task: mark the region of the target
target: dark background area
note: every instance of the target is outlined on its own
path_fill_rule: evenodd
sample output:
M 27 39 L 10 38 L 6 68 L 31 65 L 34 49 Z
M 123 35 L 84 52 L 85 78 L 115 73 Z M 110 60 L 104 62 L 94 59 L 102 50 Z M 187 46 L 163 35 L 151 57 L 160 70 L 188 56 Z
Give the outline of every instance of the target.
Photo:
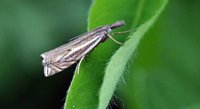
M 40 54 L 63 44 L 68 42 L 70 38 L 80 34 L 87 31 L 87 16 L 89 8 L 91 1 L 89 0 L 33 0 L 1 0 L 0 3 L 0 108 L 3 109 L 59 109 L 64 105 L 65 97 L 68 88 L 72 77 L 75 65 L 64 71 L 54 76 L 48 78 L 44 77 L 43 72 L 43 68 L 41 62 Z

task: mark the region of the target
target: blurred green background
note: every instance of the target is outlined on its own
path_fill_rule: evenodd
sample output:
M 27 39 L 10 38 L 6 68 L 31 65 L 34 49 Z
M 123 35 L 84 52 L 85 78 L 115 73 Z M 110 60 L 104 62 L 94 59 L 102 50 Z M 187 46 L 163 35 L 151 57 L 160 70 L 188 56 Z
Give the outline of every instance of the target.
M 200 109 L 200 43 L 200 5 L 200 1 L 196 0 L 169 0 L 168 4 L 165 9 L 160 16 L 153 27 L 147 32 L 142 40 L 134 57 L 133 65 L 129 66 L 132 71 L 132 74 L 125 73 L 125 82 L 121 89 L 126 93 L 124 100 L 124 105 L 130 109 Z
M 63 72 L 49 78 L 45 78 L 43 75 L 43 69 L 41 62 L 40 54 L 67 42 L 72 37 L 87 31 L 87 16 L 91 0 L 18 0 L 1 0 L 0 3 L 0 108 L 3 109 L 57 109 L 62 107 L 64 103 L 66 93 L 72 77 L 74 68 L 76 66 L 73 66 Z M 200 36 L 200 1 L 196 0 L 171 0 L 159 19 L 149 33 L 147 34 L 139 47 L 136 57 L 136 62 L 134 67 L 131 68 L 137 73 L 131 74 L 135 81 L 131 82 L 127 79 L 127 84 L 131 86 L 133 85 L 138 86 L 137 89 L 146 88 L 146 92 L 141 92 L 133 88 L 129 88 L 127 92 L 131 97 L 126 103 L 126 100 L 121 100 L 131 109 L 200 109 Z M 138 95 L 133 95 L 129 92 L 135 92 Z M 133 103 L 128 103 L 131 101 L 137 101 Z
M 1 0 L 0 3 L 0 108 L 3 109 L 57 109 L 61 108 L 64 104 L 65 96 L 73 74 L 74 66 L 73 66 L 61 73 L 56 75 L 49 78 L 44 77 L 43 72 L 43 68 L 41 62 L 40 54 L 67 42 L 72 37 L 80 34 L 87 31 L 87 17 L 88 11 L 90 4 L 91 0 L 22 0 Z

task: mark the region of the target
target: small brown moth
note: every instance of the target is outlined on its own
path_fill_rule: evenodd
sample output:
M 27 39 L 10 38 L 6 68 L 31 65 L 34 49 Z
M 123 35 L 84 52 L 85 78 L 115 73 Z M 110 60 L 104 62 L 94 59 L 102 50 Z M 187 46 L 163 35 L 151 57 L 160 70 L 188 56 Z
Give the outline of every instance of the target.
M 55 74 L 69 67 L 78 61 L 79 61 L 77 68 L 79 68 L 81 62 L 86 54 L 96 47 L 100 42 L 104 42 L 105 40 L 109 38 L 116 42 L 116 43 L 121 44 L 121 43 L 117 41 L 111 36 L 108 34 L 114 29 L 122 26 L 126 24 L 125 23 L 124 21 L 118 21 L 110 25 L 108 25 L 102 26 L 95 29 L 82 35 L 79 36 L 81 37 L 76 38 L 72 41 L 68 43 L 49 51 L 42 54 L 41 55 L 42 59 L 43 57 L 42 64 L 44 67 L 44 75 L 47 77 Z

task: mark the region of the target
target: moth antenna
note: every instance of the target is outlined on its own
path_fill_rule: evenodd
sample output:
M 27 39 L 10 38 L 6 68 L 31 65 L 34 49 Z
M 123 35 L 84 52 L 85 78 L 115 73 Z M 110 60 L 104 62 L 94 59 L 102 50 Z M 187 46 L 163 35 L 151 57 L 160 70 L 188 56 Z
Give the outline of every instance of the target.
M 110 28 L 113 29 L 120 27 L 125 25 L 125 24 L 124 20 L 119 20 L 121 21 L 118 21 L 110 25 Z
M 124 44 L 114 39 L 111 35 L 107 34 L 106 35 L 116 43 L 120 45 Z
M 84 54 L 83 58 L 82 56 L 80 60 L 78 63 L 75 71 L 77 71 L 77 74 L 79 74 L 80 66 L 85 56 Z

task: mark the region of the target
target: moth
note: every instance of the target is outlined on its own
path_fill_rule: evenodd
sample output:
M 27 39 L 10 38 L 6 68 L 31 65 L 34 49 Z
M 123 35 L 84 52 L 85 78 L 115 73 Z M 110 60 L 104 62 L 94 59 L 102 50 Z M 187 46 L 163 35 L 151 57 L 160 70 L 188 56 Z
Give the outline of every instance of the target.
M 64 70 L 65 69 L 69 67 L 78 61 L 79 61 L 78 68 L 79 68 L 81 62 L 86 54 L 90 52 L 92 50 L 99 44 L 109 38 L 116 42 L 116 43 L 121 44 L 121 43 L 114 39 L 109 33 L 114 29 L 122 26 L 126 24 L 125 23 L 123 20 L 119 21 L 118 21 L 112 24 L 99 27 L 89 32 L 83 34 L 74 39 L 68 43 L 58 47 L 54 49 L 47 52 L 41 54 L 42 59 L 43 57 L 42 64 L 44 67 L 44 75 L 47 77 L 55 74 Z

